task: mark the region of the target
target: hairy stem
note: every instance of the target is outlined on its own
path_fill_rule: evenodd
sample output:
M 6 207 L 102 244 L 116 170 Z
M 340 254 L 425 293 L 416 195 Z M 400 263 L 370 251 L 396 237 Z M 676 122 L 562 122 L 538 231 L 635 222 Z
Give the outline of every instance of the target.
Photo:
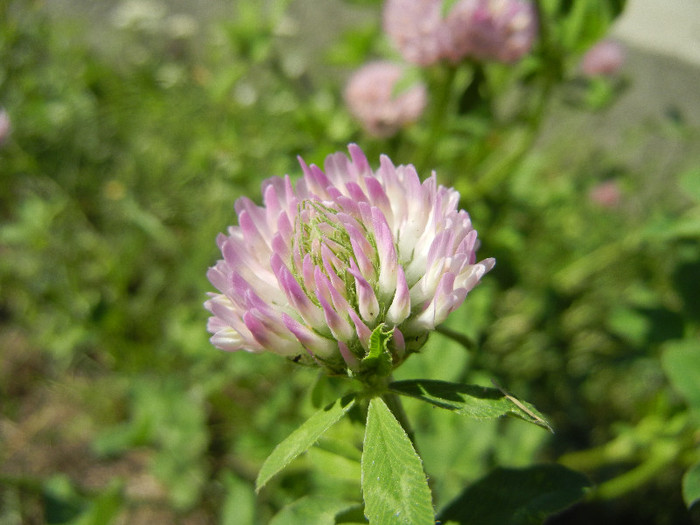
M 599 485 L 591 496 L 595 499 L 611 500 L 622 496 L 649 482 L 661 471 L 674 461 L 678 453 L 677 446 L 673 443 L 659 443 L 652 449 L 652 453 L 645 461 L 635 468 Z
M 430 86 L 434 103 L 429 117 L 428 134 L 419 154 L 416 166 L 420 168 L 426 168 L 432 155 L 444 132 L 446 121 L 446 116 L 451 103 L 453 86 L 456 75 L 456 68 L 452 66 L 443 71 L 440 71 L 435 73 Z
M 394 416 L 398 421 L 408 436 L 416 452 L 418 453 L 417 446 L 415 440 L 415 435 L 409 421 L 401 400 L 397 394 L 387 392 L 382 395 L 382 398 Z
M 444 326 L 439 326 L 435 328 L 437 332 L 453 340 L 461 345 L 468 351 L 472 351 L 476 350 L 476 346 L 475 342 L 468 337 L 456 331 Z

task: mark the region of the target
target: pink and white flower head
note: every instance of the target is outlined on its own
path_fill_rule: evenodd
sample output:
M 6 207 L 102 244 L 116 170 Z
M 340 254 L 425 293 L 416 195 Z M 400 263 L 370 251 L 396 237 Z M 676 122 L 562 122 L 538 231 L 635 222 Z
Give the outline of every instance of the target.
M 581 70 L 586 76 L 613 75 L 619 71 L 625 60 L 625 52 L 623 46 L 619 43 L 613 40 L 602 40 L 596 44 L 585 53 L 581 63 Z
M 438 62 L 445 56 L 445 51 L 450 41 L 444 21 L 443 14 L 443 0 L 386 0 L 383 10 L 383 26 L 384 30 L 407 62 L 423 66 L 428 66 Z
M 0 146 L 6 141 L 10 133 L 11 127 L 11 122 L 8 114 L 4 109 L 0 108 Z
M 455 62 L 467 56 L 479 60 L 490 60 L 513 64 L 530 51 L 536 36 L 538 26 L 536 12 L 530 0 L 459 0 L 447 16 L 446 23 L 451 39 L 451 44 L 448 49 L 448 58 Z
M 423 112 L 427 101 L 427 94 L 424 84 L 416 84 L 401 92 L 394 94 L 397 83 L 404 75 L 405 69 L 396 63 L 385 61 L 376 61 L 367 64 L 354 73 L 348 83 L 344 94 L 346 102 L 350 111 L 370 134 L 379 137 L 387 137 L 393 135 L 402 127 L 417 120 Z
M 220 234 L 217 242 L 224 258 L 208 271 L 208 278 L 217 290 L 204 305 L 213 314 L 208 323 L 212 343 L 221 350 L 277 353 L 298 362 L 323 366 L 331 373 L 354 375 L 369 352 L 371 334 L 379 330 L 390 337 L 387 347 L 394 367 L 424 344 L 430 331 L 443 322 L 494 264 L 494 259 L 476 261 L 477 234 L 466 211 L 458 209 L 459 194 L 453 189 L 437 185 L 435 173 L 422 183 L 412 165 L 394 166 L 388 157 L 382 155 L 379 169 L 373 171 L 359 146 L 349 145 L 350 158 L 341 152 L 327 156 L 322 170 L 299 159 L 304 175 L 294 186 L 289 176 L 270 178 L 262 184 L 263 207 L 243 196 L 234 203 L 239 225 L 229 227 L 228 235 Z
M 530 51 L 537 33 L 537 19 L 535 9 L 530 0 L 458 0 L 445 16 L 444 0 L 386 0 L 382 17 L 384 29 L 396 46 L 405 60 L 425 67 L 444 59 L 456 62 L 468 57 L 480 60 L 493 60 L 508 63 L 516 62 Z

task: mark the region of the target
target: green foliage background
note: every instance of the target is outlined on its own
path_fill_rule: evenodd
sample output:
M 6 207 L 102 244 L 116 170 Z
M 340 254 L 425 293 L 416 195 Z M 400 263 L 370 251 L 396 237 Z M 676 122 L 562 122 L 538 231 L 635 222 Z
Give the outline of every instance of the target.
M 557 432 L 552 435 L 519 420 L 469 421 L 409 400 L 406 404 L 438 509 L 497 467 L 510 468 L 555 461 L 586 474 L 596 485 L 587 501 L 550 523 L 689 523 L 698 496 L 700 257 L 700 152 L 697 129 L 675 114 L 635 126 L 613 148 L 586 136 L 571 136 L 559 119 L 574 112 L 598 112 L 601 120 L 625 87 L 624 81 L 579 79 L 575 69 L 582 52 L 604 35 L 624 5 L 615 1 L 540 2 L 549 29 L 531 57 L 514 67 L 487 65 L 481 84 L 452 107 L 435 98 L 424 121 L 385 141 L 369 138 L 349 116 L 342 100 L 343 80 L 369 57 L 394 53 L 381 35 L 377 1 L 339 3 L 348 25 L 337 39 L 304 28 L 308 7 L 304 2 L 237 0 L 229 17 L 201 24 L 193 35 L 171 32 L 166 23 L 109 30 L 102 45 L 86 42 L 85 25 L 49 15 L 42 2 L 0 0 L 0 103 L 12 117 L 12 134 L 0 148 L 0 523 L 266 523 L 286 505 L 306 496 L 324 509 L 329 524 L 362 520 L 362 512 L 346 502 L 359 501 L 361 426 L 351 418 L 334 427 L 324 439 L 256 496 L 253 482 L 264 459 L 276 445 L 321 405 L 343 392 L 344 383 L 269 355 L 225 354 L 210 346 L 205 328 L 206 269 L 218 258 L 214 237 L 235 220 L 232 204 L 241 194 L 257 198 L 263 178 L 298 173 L 296 155 L 316 163 L 353 140 L 362 146 L 374 166 L 385 152 L 397 163 L 415 163 L 423 175 L 436 168 L 441 183 L 456 185 L 482 239 L 481 257 L 496 256 L 497 266 L 446 324 L 475 343 L 471 352 L 439 332 L 397 372 L 397 379 L 427 378 L 489 385 L 492 377 L 546 414 Z M 442 87 L 447 98 L 474 80 L 475 70 L 461 69 L 449 83 L 439 69 L 425 72 L 432 94 Z M 596 183 L 614 179 L 622 189 L 622 203 L 613 210 L 597 206 L 586 197 Z M 294 523 L 295 508 L 288 507 L 276 522 Z

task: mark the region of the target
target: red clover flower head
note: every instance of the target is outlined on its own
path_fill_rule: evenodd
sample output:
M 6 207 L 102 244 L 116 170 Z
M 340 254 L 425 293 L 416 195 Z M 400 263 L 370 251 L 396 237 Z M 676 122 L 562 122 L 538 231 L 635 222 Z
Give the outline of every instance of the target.
M 515 63 L 531 50 L 537 31 L 537 21 L 534 7 L 529 0 L 460 0 L 451 10 L 446 20 L 447 26 L 452 39 L 449 58 L 455 62 L 467 56 L 479 60 L 492 60 L 507 63 Z
M 465 58 L 513 63 L 517 61 L 530 51 L 537 33 L 537 21 L 536 12 L 531 0 L 459 0 L 448 10 L 444 0 L 386 0 L 383 13 L 384 30 L 400 52 L 405 60 L 423 66 L 428 66 L 445 59 L 455 63 Z
M 429 333 L 463 302 L 467 294 L 494 265 L 494 259 L 476 261 L 477 234 L 466 211 L 458 209 L 459 194 L 453 189 L 437 185 L 435 172 L 422 183 L 412 165 L 394 166 L 388 157 L 382 155 L 379 169 L 373 171 L 360 147 L 349 145 L 350 158 L 341 152 L 327 156 L 322 170 L 299 159 L 304 176 L 294 185 L 289 176 L 270 178 L 262 184 L 263 207 L 243 196 L 234 203 L 239 225 L 229 227 L 228 235 L 220 234 L 217 241 L 223 256 L 207 274 L 218 293 L 211 293 L 204 306 L 212 313 L 208 323 L 212 343 L 221 350 L 277 353 L 300 363 L 324 366 L 332 374 L 358 374 L 371 346 L 370 338 L 381 332 L 393 368 L 424 344 Z
M 350 111 L 370 134 L 379 137 L 387 137 L 393 135 L 403 126 L 417 120 L 426 106 L 427 96 L 424 84 L 415 84 L 400 92 L 395 93 L 396 86 L 404 74 L 404 66 L 388 61 L 375 61 L 367 64 L 352 75 L 345 90 L 345 99 Z
M 386 0 L 383 11 L 383 26 L 385 31 L 406 61 L 421 66 L 428 66 L 438 62 L 444 57 L 446 48 L 449 44 L 449 38 L 447 34 L 442 12 L 443 6 L 443 0 Z

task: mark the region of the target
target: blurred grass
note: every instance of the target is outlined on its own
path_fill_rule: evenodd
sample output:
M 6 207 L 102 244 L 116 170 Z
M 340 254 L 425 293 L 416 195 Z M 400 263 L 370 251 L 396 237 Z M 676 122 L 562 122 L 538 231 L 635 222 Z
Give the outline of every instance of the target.
M 225 354 L 210 347 L 205 329 L 206 268 L 218 258 L 214 237 L 235 219 L 232 204 L 239 195 L 257 196 L 264 177 L 296 172 L 296 154 L 314 162 L 362 137 L 341 104 L 342 63 L 318 73 L 303 46 L 293 47 L 288 33 L 299 18 L 287 19 L 286 2 L 237 2 L 234 17 L 199 25 L 196 34 L 169 34 L 167 16 L 150 24 L 113 29 L 119 52 L 85 45 L 82 23 L 48 16 L 42 2 L 3 1 L 0 7 L 0 102 L 12 118 L 12 135 L 0 150 L 0 396 L 3 416 L 0 425 L 0 523 L 148 523 L 265 523 L 282 506 L 306 494 L 335 493 L 358 499 L 356 460 L 341 444 L 361 444 L 361 426 L 345 421 L 316 449 L 256 498 L 251 483 L 268 452 L 314 408 L 309 390 L 317 374 L 269 355 Z M 479 344 L 471 354 L 439 333 L 398 371 L 398 378 L 426 377 L 489 384 L 491 376 L 540 408 L 555 423 L 554 437 L 518 421 L 473 423 L 406 402 L 440 506 L 494 466 L 520 466 L 561 457 L 603 484 L 648 459 L 649 444 L 670 439 L 674 446 L 662 473 L 632 486 L 613 502 L 592 503 L 581 516 L 646 523 L 688 523 L 680 495 L 680 476 L 697 457 L 697 426 L 687 420 L 684 401 L 669 385 L 659 360 L 668 341 L 697 340 L 700 215 L 698 129 L 671 115 L 654 117 L 623 131 L 615 147 L 606 147 L 586 125 L 572 137 L 563 118 L 571 113 L 571 84 L 554 93 L 558 104 L 546 120 L 553 129 L 494 185 L 475 185 L 446 144 L 434 159 L 441 181 L 456 184 L 483 240 L 481 255 L 497 257 L 498 265 L 447 323 Z M 605 209 L 586 198 L 596 183 L 614 179 L 623 192 L 619 207 Z M 340 379 L 323 380 L 315 395 L 329 399 L 345 387 Z M 376 28 L 369 27 L 350 39 L 364 51 Z M 509 135 L 491 136 L 496 153 L 511 146 Z M 376 165 L 376 153 L 394 145 L 368 143 L 370 161 Z M 597 456 L 609 443 L 622 443 L 607 460 Z M 407 148 L 398 145 L 396 162 L 412 162 Z

